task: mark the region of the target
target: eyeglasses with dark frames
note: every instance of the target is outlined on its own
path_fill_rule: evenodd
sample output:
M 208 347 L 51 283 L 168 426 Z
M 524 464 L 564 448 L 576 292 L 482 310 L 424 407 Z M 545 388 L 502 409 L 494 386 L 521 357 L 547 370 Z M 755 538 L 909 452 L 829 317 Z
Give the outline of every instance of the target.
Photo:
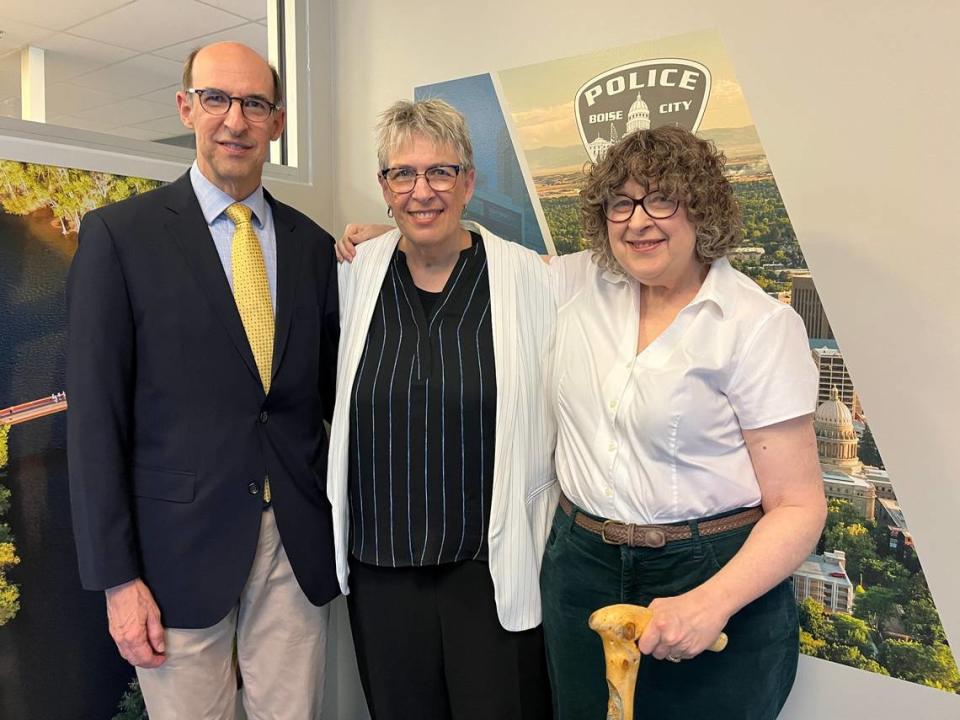
M 637 206 L 641 206 L 646 214 L 653 219 L 666 219 L 673 216 L 679 208 L 679 200 L 671 197 L 659 190 L 654 190 L 638 199 L 620 194 L 613 194 L 604 201 L 603 206 L 605 216 L 610 222 L 619 223 L 627 222 L 633 217 Z
M 243 97 L 231 96 L 224 91 L 214 88 L 190 88 L 185 91 L 194 94 L 198 97 L 202 109 L 211 115 L 222 116 L 228 113 L 234 101 L 238 103 L 245 118 L 253 122 L 265 122 L 271 114 L 280 108 L 280 104 L 270 102 L 260 96 L 247 96 Z
M 417 173 L 413 167 L 395 167 L 382 169 L 379 174 L 384 180 L 391 191 L 397 194 L 405 194 L 413 191 L 418 178 L 424 177 L 429 187 L 436 192 L 443 192 L 451 190 L 455 187 L 459 175 L 462 169 L 460 165 L 452 164 L 431 166 L 421 173 Z

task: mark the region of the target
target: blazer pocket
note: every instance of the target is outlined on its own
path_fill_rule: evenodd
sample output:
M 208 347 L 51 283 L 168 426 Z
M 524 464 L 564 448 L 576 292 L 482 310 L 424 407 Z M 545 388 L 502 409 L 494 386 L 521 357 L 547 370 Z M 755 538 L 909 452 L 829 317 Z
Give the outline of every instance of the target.
M 140 467 L 133 467 L 133 494 L 138 497 L 155 499 L 183 503 L 193 502 L 195 495 L 196 477 L 194 473 L 151 469 Z

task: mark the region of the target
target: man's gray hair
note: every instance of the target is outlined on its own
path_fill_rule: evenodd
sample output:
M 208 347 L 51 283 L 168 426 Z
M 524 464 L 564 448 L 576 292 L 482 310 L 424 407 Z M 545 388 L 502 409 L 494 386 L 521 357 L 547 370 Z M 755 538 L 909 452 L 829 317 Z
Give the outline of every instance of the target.
M 388 168 L 390 154 L 412 139 L 416 135 L 423 136 L 439 146 L 449 145 L 456 152 L 462 171 L 473 169 L 473 152 L 468 130 L 463 115 L 447 102 L 439 99 L 428 99 L 419 101 L 398 100 L 381 114 L 377 126 L 377 151 L 380 169 Z

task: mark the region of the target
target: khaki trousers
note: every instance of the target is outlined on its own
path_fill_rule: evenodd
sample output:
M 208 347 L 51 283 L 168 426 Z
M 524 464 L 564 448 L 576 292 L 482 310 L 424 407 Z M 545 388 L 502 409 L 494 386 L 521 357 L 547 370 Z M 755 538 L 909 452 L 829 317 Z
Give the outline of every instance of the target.
M 249 720 L 312 720 L 320 717 L 329 604 L 318 608 L 308 601 L 296 581 L 281 542 L 272 508 L 263 512 L 257 550 L 251 571 L 238 603 L 225 618 L 212 627 L 201 629 L 165 629 L 166 663 L 155 669 L 137 668 L 137 674 L 151 720 L 235 720 L 239 704 L 233 646 L 236 640 L 236 657 L 243 682 L 242 705 Z

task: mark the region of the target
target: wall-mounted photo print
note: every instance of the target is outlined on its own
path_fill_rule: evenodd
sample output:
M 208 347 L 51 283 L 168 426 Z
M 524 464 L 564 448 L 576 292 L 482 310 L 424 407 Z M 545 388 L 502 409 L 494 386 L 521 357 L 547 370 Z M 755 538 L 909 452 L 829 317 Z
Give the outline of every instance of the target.
M 899 479 L 890 476 L 869 425 L 870 398 L 861 398 L 843 358 L 842 339 L 835 336 L 781 196 L 730 60 L 717 32 L 701 32 L 418 87 L 415 98 L 441 97 L 465 113 L 480 158 L 477 196 L 465 215 L 482 223 L 501 212 L 514 228 L 523 217 L 521 236 L 500 233 L 536 250 L 562 254 L 583 250 L 578 194 L 587 165 L 602 158 L 612 145 L 636 130 L 676 125 L 714 142 L 726 155 L 726 169 L 744 217 L 743 243 L 730 254 L 731 263 L 772 297 L 795 308 L 806 326 L 811 356 L 819 372 L 815 432 L 829 516 L 818 546 L 792 577 L 801 619 L 801 650 L 807 655 L 955 693 L 960 692 L 960 677 L 922 568 L 922 548 L 915 547 L 909 524 L 894 492 Z
M 71 525 L 65 442 L 65 411 L 70 403 L 63 392 L 66 328 L 65 279 L 76 248 L 79 220 L 86 211 L 159 186 L 156 181 L 29 163 L 0 161 L 0 440 L 0 718 L 77 718 L 133 720 L 139 717 L 138 692 L 127 692 L 135 672 L 118 654 L 106 628 L 103 594 L 81 590 Z

